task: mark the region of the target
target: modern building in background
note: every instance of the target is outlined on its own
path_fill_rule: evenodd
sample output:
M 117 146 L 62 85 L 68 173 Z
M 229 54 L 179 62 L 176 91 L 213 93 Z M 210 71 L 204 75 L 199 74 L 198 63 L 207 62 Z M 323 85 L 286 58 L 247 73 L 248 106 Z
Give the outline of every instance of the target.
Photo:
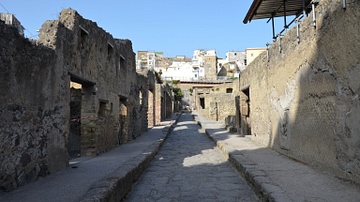
M 216 80 L 217 70 L 217 58 L 216 51 L 214 50 L 210 50 L 196 49 L 198 50 L 194 50 L 193 54 L 192 63 L 193 69 L 199 72 L 198 79 L 199 80 Z
M 246 67 L 245 62 L 246 56 L 246 52 L 244 51 L 229 51 L 227 52 L 226 53 L 226 62 L 229 63 L 235 63 L 240 71 L 246 70 L 245 69 Z M 233 69 L 232 67 L 231 69 Z
M 153 70 L 157 68 L 155 67 L 162 67 L 164 66 L 163 61 L 164 57 L 163 52 L 145 51 L 138 51 L 136 57 L 136 69 L 146 69 Z
M 245 51 L 230 51 L 226 52 L 226 58 L 224 59 L 218 59 L 218 63 L 217 64 L 218 68 L 218 72 L 217 79 L 220 80 L 226 80 L 232 78 L 238 78 L 240 74 L 241 71 L 245 70 L 246 66 L 245 64 L 246 62 L 246 55 Z
M 165 80 L 169 81 L 173 80 L 188 81 L 198 80 L 196 76 L 197 72 L 197 71 L 194 70 L 191 64 L 191 62 L 180 62 L 174 61 L 168 68 L 164 68 L 161 72 L 161 77 Z
M 210 50 L 198 49 L 194 50 L 192 58 L 188 58 L 185 56 L 181 55 L 171 58 L 164 57 L 163 52 L 147 51 L 138 51 L 136 57 L 136 66 L 138 70 L 152 70 L 158 72 L 163 80 L 198 81 L 205 81 L 226 80 L 240 77 L 239 76 L 241 71 L 245 70 L 246 66 L 265 50 L 266 52 L 266 48 L 249 48 L 244 51 L 228 51 L 225 58 L 218 58 L 215 50 Z
M 254 59 L 262 53 L 266 51 L 266 48 L 247 48 L 246 51 L 246 64 L 244 65 L 247 65 L 251 63 Z
M 0 20 L 4 21 L 5 23 L 6 24 L 14 26 L 18 31 L 20 35 L 24 36 L 24 32 L 25 28 L 21 25 L 20 21 L 16 18 L 14 14 L 6 13 L 0 13 Z

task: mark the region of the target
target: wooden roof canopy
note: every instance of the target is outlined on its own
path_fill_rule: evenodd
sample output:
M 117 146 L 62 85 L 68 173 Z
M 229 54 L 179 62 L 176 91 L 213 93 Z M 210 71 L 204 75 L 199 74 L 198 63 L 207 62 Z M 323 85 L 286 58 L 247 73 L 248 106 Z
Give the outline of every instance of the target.
M 312 0 L 254 0 L 243 21 L 244 24 L 246 24 L 252 20 L 269 18 L 279 17 L 284 16 L 299 15 L 306 12 L 307 7 L 308 7 Z

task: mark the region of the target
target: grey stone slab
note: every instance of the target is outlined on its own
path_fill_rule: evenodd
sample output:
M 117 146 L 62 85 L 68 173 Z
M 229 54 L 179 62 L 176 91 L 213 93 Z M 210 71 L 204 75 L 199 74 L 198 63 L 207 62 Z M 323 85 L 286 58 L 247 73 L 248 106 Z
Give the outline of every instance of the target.
M 189 114 L 184 114 L 179 120 L 171 134 L 168 137 L 154 160 L 128 196 L 125 201 L 142 201 L 145 199 L 153 199 L 151 194 L 142 192 L 142 190 L 156 190 L 157 201 L 170 199 L 176 201 L 237 201 L 241 198 L 245 198 L 249 201 L 258 201 L 257 197 L 245 180 L 239 174 L 224 157 L 222 153 L 218 148 L 214 146 L 212 141 L 207 138 L 206 135 L 199 131 L 199 127 Z M 172 193 L 176 190 L 176 194 Z
M 205 123 L 200 123 L 207 133 L 207 135 L 221 150 L 225 156 L 229 156 L 229 160 L 240 173 L 245 177 L 255 190 L 260 197 L 267 201 L 360 201 L 360 188 L 358 185 L 345 182 L 330 175 L 307 165 L 302 164 L 284 156 L 271 149 L 252 141 L 250 136 L 241 137 L 233 134 L 229 134 L 225 129 L 220 127 L 216 128 L 214 125 L 210 126 L 211 130 L 207 130 L 209 122 L 198 114 L 199 120 L 203 120 Z M 211 132 L 217 130 L 217 134 Z

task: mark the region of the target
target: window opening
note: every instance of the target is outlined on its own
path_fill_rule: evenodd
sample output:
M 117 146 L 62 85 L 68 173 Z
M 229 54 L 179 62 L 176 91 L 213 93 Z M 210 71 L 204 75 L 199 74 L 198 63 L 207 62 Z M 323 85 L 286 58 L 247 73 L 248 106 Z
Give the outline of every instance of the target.
M 233 89 L 231 88 L 227 88 L 226 91 L 226 93 L 232 93 L 233 91 Z

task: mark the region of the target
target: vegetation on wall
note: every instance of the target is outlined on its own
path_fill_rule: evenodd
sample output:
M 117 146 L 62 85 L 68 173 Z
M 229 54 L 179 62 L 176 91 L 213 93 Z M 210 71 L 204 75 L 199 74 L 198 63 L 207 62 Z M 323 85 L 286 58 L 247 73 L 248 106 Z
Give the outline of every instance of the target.
M 191 96 L 192 96 L 193 90 L 192 88 L 189 89 L 190 95 Z
M 182 92 L 180 88 L 172 88 L 172 90 L 174 93 L 174 97 L 176 101 L 182 101 L 180 100 L 184 97 Z

